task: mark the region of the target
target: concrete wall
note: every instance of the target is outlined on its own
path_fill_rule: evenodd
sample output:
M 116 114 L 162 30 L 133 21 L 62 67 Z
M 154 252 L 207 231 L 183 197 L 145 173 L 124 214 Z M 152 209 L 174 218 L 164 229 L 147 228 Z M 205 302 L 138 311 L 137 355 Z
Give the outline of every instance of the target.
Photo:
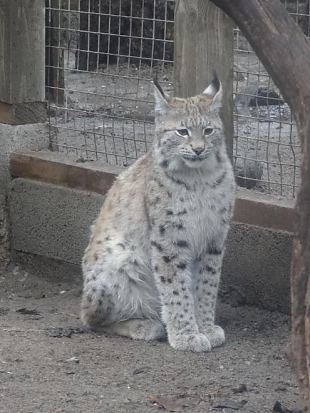
M 237 304 L 249 304 L 273 310 L 288 312 L 290 304 L 290 280 L 289 282 L 293 234 L 287 232 L 281 231 L 270 230 L 256 226 L 234 223 L 228 236 L 226 252 L 223 269 L 222 290 L 222 295 L 231 301 L 236 301 Z
M 22 125 L 12 125 L 0 123 L 0 266 L 5 263 L 8 257 L 8 234 L 7 211 L 7 204 L 6 202 L 9 184 L 11 180 L 9 170 L 9 156 L 12 152 L 26 149 L 39 150 L 48 148 L 49 141 L 48 136 L 48 130 L 46 124 L 42 123 Z
M 80 265 L 82 254 L 88 242 L 89 228 L 99 211 L 104 200 L 103 196 L 92 192 L 82 191 L 20 178 L 13 180 L 9 201 L 11 226 L 11 240 L 13 249 L 20 252 L 33 254 L 73 264 Z M 221 294 L 223 298 L 238 304 L 258 305 L 270 309 L 287 312 L 289 307 L 289 275 L 291 252 L 292 236 L 289 232 L 275 231 L 244 224 L 234 223 L 229 235 L 223 271 Z
M 1 29 L 0 44 L 0 267 L 6 263 L 8 256 L 8 241 L 7 206 L 6 202 L 8 185 L 10 178 L 8 167 L 9 154 L 14 151 L 25 149 L 48 149 L 47 128 L 44 123 L 46 119 L 45 88 L 45 3 L 41 0 L 11 0 L 1 2 L 0 25 Z
M 89 192 L 70 189 L 23 179 L 13 180 L 9 203 L 10 209 L 11 235 L 12 247 L 16 250 L 61 260 L 73 264 L 80 264 L 83 251 L 86 248 L 90 232 L 90 226 L 99 212 L 104 200 L 103 196 Z

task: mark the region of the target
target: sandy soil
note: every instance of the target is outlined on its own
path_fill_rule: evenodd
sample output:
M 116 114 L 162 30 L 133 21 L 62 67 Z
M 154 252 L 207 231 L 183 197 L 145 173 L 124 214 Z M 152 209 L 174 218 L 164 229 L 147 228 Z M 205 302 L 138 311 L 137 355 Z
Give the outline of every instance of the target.
M 207 354 L 198 354 L 178 352 L 172 349 L 164 342 L 147 343 L 83 332 L 78 318 L 81 282 L 60 281 L 57 277 L 46 279 L 43 273 L 36 277 L 12 265 L 10 270 L 0 274 L 0 413 L 33 413 L 37 412 L 52 413 L 59 412 L 150 413 L 160 411 L 195 412 L 272 412 L 277 401 L 290 410 L 298 405 L 298 389 L 287 358 L 288 321 L 285 315 L 247 307 L 236 307 L 222 303 L 219 312 L 219 320 L 227 333 L 227 344 Z

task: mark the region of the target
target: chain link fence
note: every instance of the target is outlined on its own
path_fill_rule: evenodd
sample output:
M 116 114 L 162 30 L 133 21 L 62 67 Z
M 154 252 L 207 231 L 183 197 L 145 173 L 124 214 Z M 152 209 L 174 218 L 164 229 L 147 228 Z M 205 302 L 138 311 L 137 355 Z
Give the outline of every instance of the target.
M 105 163 L 127 166 L 146 151 L 152 144 L 154 133 L 154 105 L 151 79 L 156 75 L 165 90 L 173 95 L 174 0 L 46 0 L 46 93 L 49 105 L 50 150 L 65 152 L 79 160 L 100 160 Z M 289 109 L 256 56 L 239 30 L 235 28 L 234 35 L 234 164 L 238 185 L 287 197 L 294 197 L 299 184 L 300 148 L 294 123 Z M 309 35 L 309 0 L 294 0 L 283 2 L 308 37 Z

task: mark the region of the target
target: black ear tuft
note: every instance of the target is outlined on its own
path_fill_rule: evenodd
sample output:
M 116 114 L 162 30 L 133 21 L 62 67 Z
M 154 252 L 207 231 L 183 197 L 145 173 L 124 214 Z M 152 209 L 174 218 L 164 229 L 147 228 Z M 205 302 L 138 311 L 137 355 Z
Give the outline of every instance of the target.
M 221 86 L 220 81 L 217 74 L 215 70 L 213 72 L 213 79 L 211 83 L 213 86 L 216 92 L 218 92 Z
M 153 82 L 156 87 L 163 97 L 166 99 L 166 97 L 164 92 L 161 86 L 158 81 L 157 76 L 153 78 Z
M 169 105 L 168 98 L 165 94 L 157 79 L 157 77 L 156 76 L 153 80 L 154 84 L 155 108 L 155 113 L 158 115 L 163 115 L 167 113 L 170 109 Z
M 221 83 L 218 77 L 216 72 L 214 70 L 213 75 L 213 79 L 209 86 L 203 91 L 203 94 L 208 96 L 212 98 L 212 104 L 209 109 L 219 109 L 222 105 L 222 100 L 223 92 Z

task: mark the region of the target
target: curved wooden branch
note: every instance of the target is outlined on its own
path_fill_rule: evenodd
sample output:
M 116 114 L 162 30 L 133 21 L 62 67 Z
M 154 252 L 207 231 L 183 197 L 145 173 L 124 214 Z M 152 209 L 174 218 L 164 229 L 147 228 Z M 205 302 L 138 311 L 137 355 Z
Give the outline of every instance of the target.
M 263 64 L 281 91 L 285 99 L 292 108 L 296 108 L 304 99 L 306 95 L 310 96 L 310 46 L 308 41 L 299 27 L 289 15 L 279 0 L 240 0 L 236 1 L 226 0 L 211 0 L 214 4 L 218 6 L 234 20 L 240 28 Z
M 295 117 L 304 155 L 302 167 L 302 182 L 296 205 L 297 218 L 296 229 L 296 236 L 294 242 L 291 275 L 292 319 L 292 349 L 304 403 L 304 412 L 310 412 L 310 270 L 310 47 L 309 42 L 279 0 L 210 0 L 229 15 L 238 25 L 289 104 Z

